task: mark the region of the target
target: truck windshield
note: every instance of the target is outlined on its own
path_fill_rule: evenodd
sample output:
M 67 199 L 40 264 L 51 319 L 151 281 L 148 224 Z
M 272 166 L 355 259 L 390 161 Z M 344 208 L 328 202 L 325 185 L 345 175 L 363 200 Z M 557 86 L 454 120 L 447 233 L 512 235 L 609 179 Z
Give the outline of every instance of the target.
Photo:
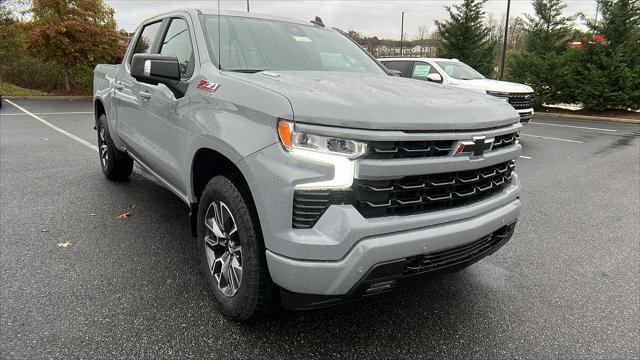
M 484 76 L 466 64 L 461 62 L 443 61 L 436 61 L 437 64 L 451 77 L 455 79 L 462 80 L 467 80 L 484 79 Z
M 336 31 L 312 26 L 278 21 L 242 17 L 220 16 L 220 39 L 218 39 L 218 15 L 204 15 L 203 20 L 208 46 L 212 59 L 220 60 L 221 66 L 224 70 L 242 72 L 257 72 L 265 70 L 296 71 L 334 71 L 385 74 L 383 70 L 360 48 L 350 40 Z M 220 49 L 217 48 L 220 41 Z

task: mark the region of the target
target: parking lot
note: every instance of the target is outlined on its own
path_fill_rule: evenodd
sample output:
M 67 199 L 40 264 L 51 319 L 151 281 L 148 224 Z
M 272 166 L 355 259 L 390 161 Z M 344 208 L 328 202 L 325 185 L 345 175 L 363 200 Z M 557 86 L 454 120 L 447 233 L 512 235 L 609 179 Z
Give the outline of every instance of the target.
M 5 358 L 292 358 L 605 358 L 637 358 L 640 353 L 640 126 L 537 117 L 522 132 L 523 155 L 516 167 L 523 184 L 523 211 L 514 237 L 502 250 L 461 272 L 425 281 L 394 293 L 338 307 L 304 312 L 279 311 L 260 321 L 241 325 L 223 318 L 215 309 L 199 273 L 197 249 L 190 235 L 187 207 L 169 191 L 163 189 L 137 167 L 129 183 L 113 184 L 100 172 L 90 101 L 21 101 L 14 101 L 30 114 L 5 102 L 0 112 L 1 311 L 0 320 L 0 357 Z M 136 205 L 130 218 L 117 220 L 116 215 L 126 212 L 130 203 Z

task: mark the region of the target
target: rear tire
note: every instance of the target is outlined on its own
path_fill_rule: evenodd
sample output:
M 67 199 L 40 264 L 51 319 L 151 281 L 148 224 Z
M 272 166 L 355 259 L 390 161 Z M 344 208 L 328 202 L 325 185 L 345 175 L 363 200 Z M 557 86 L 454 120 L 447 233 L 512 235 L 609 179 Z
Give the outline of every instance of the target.
M 98 149 L 102 171 L 107 178 L 114 181 L 123 181 L 128 179 L 133 169 L 133 160 L 125 153 L 118 150 L 115 146 L 109 132 L 108 124 L 106 115 L 103 114 L 99 117 L 97 126 L 98 138 Z
M 267 313 L 274 308 L 277 297 L 277 289 L 269 274 L 266 261 L 264 244 L 257 215 L 252 203 L 250 195 L 241 182 L 232 176 L 215 176 L 206 186 L 200 199 L 197 224 L 198 236 L 198 247 L 200 252 L 202 273 L 209 289 L 220 304 L 224 315 L 237 321 L 244 321 Z

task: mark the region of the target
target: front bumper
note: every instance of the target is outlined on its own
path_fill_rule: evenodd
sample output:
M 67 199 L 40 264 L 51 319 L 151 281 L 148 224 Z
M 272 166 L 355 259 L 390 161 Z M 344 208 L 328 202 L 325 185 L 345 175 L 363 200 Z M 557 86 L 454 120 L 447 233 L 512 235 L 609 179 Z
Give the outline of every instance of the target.
M 528 108 L 530 109 L 521 109 L 517 110 L 520 116 L 520 122 L 523 124 L 525 124 L 529 122 L 532 118 L 534 114 L 534 109 L 532 108 Z
M 419 228 L 409 231 L 394 232 L 367 237 L 358 242 L 343 259 L 335 261 L 315 261 L 292 259 L 267 250 L 267 261 L 273 281 L 287 290 L 294 293 L 329 295 L 347 295 L 371 268 L 379 264 L 419 255 L 438 252 L 446 249 L 465 245 L 482 238 L 515 221 L 519 215 L 521 207 L 520 200 L 516 199 L 511 202 L 478 216 L 461 220 Z
M 389 261 L 374 265 L 346 295 L 317 295 L 296 293 L 281 289 L 281 300 L 284 307 L 295 310 L 311 309 L 330 306 L 392 291 L 397 287 L 410 281 L 449 272 L 454 272 L 469 266 L 487 256 L 491 255 L 507 243 L 511 238 L 515 229 L 516 221 L 504 226 L 492 233 L 471 243 L 432 253 Z
M 471 243 L 515 221 L 520 213 L 519 180 L 515 172 L 508 186 L 491 197 L 468 205 L 420 214 L 365 218 L 352 205 L 331 205 L 315 225 L 308 229 L 293 229 L 292 224 L 292 208 L 295 184 L 325 180 L 333 176 L 333 166 L 303 160 L 285 152 L 279 144 L 274 144 L 249 156 L 238 164 L 247 181 L 255 203 L 267 251 L 266 256 L 272 280 L 287 292 L 296 293 L 335 296 L 343 296 L 349 293 L 371 268 L 381 263 L 439 251 Z M 480 157 L 459 156 L 418 159 L 379 160 L 365 159 L 358 162 L 355 171 L 356 178 L 374 180 L 406 176 L 483 168 L 517 158 L 521 152 L 521 145 L 488 152 Z M 340 129 L 340 134 L 346 138 L 382 140 L 395 137 L 399 139 L 443 139 L 460 136 L 474 137 L 477 133 L 424 133 L 386 132 Z M 520 130 L 521 124 L 504 129 L 478 131 L 477 135 L 492 137 Z M 328 131 L 338 131 L 331 127 Z

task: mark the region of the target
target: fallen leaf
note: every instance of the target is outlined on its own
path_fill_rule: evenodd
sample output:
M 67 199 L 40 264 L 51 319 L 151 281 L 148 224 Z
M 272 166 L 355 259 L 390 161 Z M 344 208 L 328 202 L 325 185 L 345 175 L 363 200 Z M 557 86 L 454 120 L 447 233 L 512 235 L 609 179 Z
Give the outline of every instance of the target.
M 57 246 L 62 248 L 66 248 L 70 246 L 71 244 L 71 242 L 69 241 L 65 241 L 67 242 L 58 243 Z
M 128 206 L 128 212 L 120 214 L 115 217 L 118 219 L 126 219 L 132 216 L 133 214 L 133 209 L 137 208 L 135 207 L 137 206 L 133 203 L 130 203 Z
M 98 215 L 94 213 L 90 213 L 89 216 L 96 216 Z
M 42 233 L 47 232 L 50 230 L 46 229 L 41 229 L 40 232 L 44 232 Z

